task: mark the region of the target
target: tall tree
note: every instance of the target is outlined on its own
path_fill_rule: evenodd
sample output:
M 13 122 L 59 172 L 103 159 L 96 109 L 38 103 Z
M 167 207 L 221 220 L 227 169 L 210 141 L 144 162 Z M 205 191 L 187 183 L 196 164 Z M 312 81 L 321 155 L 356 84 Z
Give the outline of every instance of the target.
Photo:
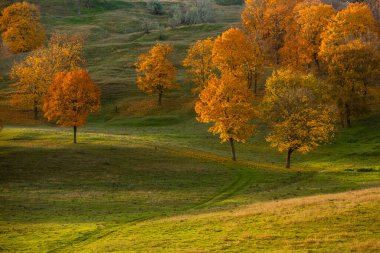
M 144 92 L 150 94 L 158 94 L 158 105 L 161 106 L 162 102 L 162 95 L 167 91 L 179 88 L 178 84 L 175 83 L 175 75 L 176 69 L 173 64 L 169 61 L 169 57 L 173 51 L 173 47 L 169 45 L 165 44 L 158 43 L 152 47 L 148 53 L 140 56 L 138 62 L 135 64 L 136 68 L 137 73 L 138 71 L 137 84 L 138 88 Z
M 212 51 L 214 43 L 211 37 L 203 40 L 199 40 L 193 45 L 189 49 L 186 57 L 183 62 L 183 66 L 188 68 L 186 70 L 191 76 L 191 78 L 196 87 L 193 90 L 194 93 L 200 93 L 206 86 L 209 79 L 214 73 L 214 69 L 212 59 Z
M 300 75 L 288 70 L 279 70 L 272 75 L 267 81 L 266 88 L 266 92 L 261 105 L 263 118 L 268 122 L 270 128 L 270 132 L 266 139 L 270 143 L 272 147 L 276 147 L 280 152 L 287 152 L 287 157 L 286 168 L 290 168 L 291 156 L 293 152 L 297 151 L 303 153 L 308 152 L 321 144 L 329 141 L 333 136 L 335 126 L 334 122 L 335 118 L 335 107 L 326 104 L 324 94 L 325 90 L 323 83 L 319 82 L 313 75 Z
M 297 69 L 305 69 L 310 67 L 313 62 L 319 71 L 320 67 L 318 54 L 321 43 L 321 35 L 329 23 L 336 13 L 335 9 L 331 5 L 323 4 L 318 0 L 314 0 L 312 1 L 307 1 L 299 3 L 296 5 L 292 13 L 292 18 L 286 30 L 285 42 L 284 46 L 280 51 L 284 65 Z
M 368 92 L 368 87 L 374 80 L 374 75 L 379 69 L 380 65 L 379 40 L 378 25 L 367 5 L 359 3 L 352 3 L 337 14 L 329 24 L 326 30 L 322 35 L 322 41 L 319 55 L 326 65 L 329 81 L 332 86 L 332 97 L 338 104 L 340 111 L 342 126 L 351 127 L 351 115 L 358 111 L 358 104 L 361 108 Z
M 17 82 L 13 85 L 14 93 L 11 97 L 12 104 L 19 107 L 33 107 L 35 120 L 38 118 L 38 113 L 42 107 L 43 100 L 47 93 L 50 85 L 53 81 L 56 74 L 60 72 L 80 69 L 84 64 L 83 44 L 84 45 L 83 37 L 79 34 L 70 36 L 63 34 L 54 34 L 49 42 L 48 47 L 39 49 L 34 51 L 27 56 L 24 61 L 15 64 L 11 70 L 11 79 Z
M 43 109 L 44 111 L 44 116 L 50 121 L 54 121 L 63 127 L 73 127 L 74 131 L 74 144 L 76 141 L 77 128 L 84 125 L 90 113 L 98 111 L 100 107 L 100 92 L 98 88 L 91 78 L 89 74 L 86 70 L 75 70 L 68 72 L 62 72 L 57 74 L 54 81 L 49 89 L 49 93 L 44 103 Z
M 247 84 L 249 88 L 254 85 L 256 91 L 258 75 L 262 72 L 263 62 L 263 57 L 261 48 L 258 41 L 252 39 L 246 35 L 238 28 L 231 28 L 215 39 L 212 56 L 214 65 L 222 72 L 228 72 L 233 74 L 238 77 L 244 78 L 247 80 Z
M 8 46 L 11 52 L 16 53 L 25 52 L 30 51 L 42 46 L 45 40 L 45 32 L 40 22 L 40 14 L 39 10 L 36 5 L 25 2 L 18 2 L 4 9 L 0 18 L 0 32 L 2 32 L 2 37 L 4 44 Z
M 279 51 L 283 46 L 287 27 L 289 23 L 289 15 L 296 4 L 302 0 L 246 0 L 245 8 L 242 13 L 242 23 L 245 30 L 253 36 L 263 41 L 265 45 L 266 57 L 269 62 L 278 65 L 280 62 L 280 56 Z
M 256 117 L 256 109 L 252 106 L 253 97 L 247 86 L 246 81 L 244 81 L 229 72 L 224 72 L 220 78 L 214 77 L 210 79 L 206 88 L 201 92 L 199 97 L 200 99 L 195 106 L 195 110 L 197 114 L 197 120 L 203 123 L 215 123 L 208 131 L 214 134 L 219 134 L 222 143 L 225 142 L 229 142 L 232 150 L 232 160 L 236 160 L 234 141 L 240 142 L 244 142 L 254 133 L 255 127 L 250 121 Z

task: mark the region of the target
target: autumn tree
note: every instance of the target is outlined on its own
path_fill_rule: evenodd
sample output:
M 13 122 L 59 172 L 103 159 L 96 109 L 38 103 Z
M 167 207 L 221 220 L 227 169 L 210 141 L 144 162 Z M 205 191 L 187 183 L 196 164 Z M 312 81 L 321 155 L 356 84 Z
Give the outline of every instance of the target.
M 70 36 L 65 34 L 54 34 L 50 40 L 48 47 L 36 50 L 31 53 L 21 62 L 14 65 L 11 70 L 11 79 L 16 82 L 12 85 L 14 92 L 11 97 L 11 101 L 14 106 L 21 107 L 33 107 L 35 120 L 38 118 L 38 113 L 42 108 L 43 101 L 48 91 L 50 85 L 53 81 L 56 74 L 60 72 L 80 69 L 84 64 L 83 44 L 84 45 L 82 36 L 78 34 Z
M 311 1 L 307 1 L 297 4 L 293 10 L 292 14 L 292 18 L 286 29 L 285 43 L 283 48 L 280 51 L 283 64 L 296 69 L 304 69 L 309 68 L 313 62 L 319 71 L 320 65 L 318 55 L 321 42 L 321 36 L 328 24 L 334 16 L 336 12 L 334 8 L 330 5 L 324 4 L 318 0 Z
M 312 75 L 303 75 L 297 74 L 289 70 L 280 70 L 275 72 L 267 81 L 266 86 L 266 92 L 261 105 L 263 118 L 268 122 L 270 128 L 270 132 L 266 139 L 270 144 L 281 152 L 287 152 L 287 157 L 286 168 L 290 168 L 290 162 L 292 153 L 296 151 L 303 153 L 308 152 L 318 146 L 329 141 L 332 137 L 334 132 L 335 126 L 334 122 L 335 118 L 335 108 L 327 104 L 325 95 L 326 86 Z
M 302 0 L 246 0 L 245 8 L 242 13 L 242 22 L 244 29 L 254 37 L 264 42 L 266 57 L 269 62 L 278 65 L 280 62 L 280 55 L 279 51 L 283 46 L 287 27 L 289 23 L 289 15 L 296 4 Z
M 73 127 L 74 131 L 74 143 L 76 143 L 77 128 L 84 125 L 89 114 L 98 111 L 100 107 L 100 92 L 98 88 L 91 78 L 89 74 L 86 70 L 76 70 L 72 71 L 58 73 L 55 78 L 49 89 L 49 93 L 43 105 L 44 115 L 49 121 L 54 121 L 63 127 Z
M 0 18 L 0 30 L 4 44 L 8 46 L 11 52 L 16 53 L 25 52 L 30 51 L 42 46 L 45 40 L 45 32 L 40 22 L 40 14 L 39 10 L 36 5 L 25 2 L 18 2 L 4 9 Z
M 173 51 L 173 47 L 169 45 L 165 44 L 158 43 L 152 47 L 149 52 L 140 56 L 138 62 L 135 64 L 138 75 L 137 80 L 137 85 L 139 89 L 148 94 L 158 94 L 158 105 L 161 106 L 162 102 L 162 95 L 167 91 L 179 88 L 179 87 L 175 82 L 175 75 L 176 69 L 173 64 L 168 60 Z
M 229 72 L 238 77 L 246 79 L 249 89 L 253 84 L 256 92 L 257 86 L 258 75 L 262 72 L 263 62 L 263 57 L 261 48 L 258 42 L 245 35 L 239 28 L 231 28 L 215 39 L 212 55 L 214 65 L 222 72 Z
M 374 80 L 375 73 L 379 70 L 380 62 L 378 25 L 367 5 L 359 3 L 348 4 L 346 8 L 338 13 L 329 24 L 322 36 L 322 41 L 319 55 L 326 65 L 329 82 L 332 86 L 331 92 L 332 98 L 336 101 L 340 111 L 342 126 L 350 127 L 353 113 L 360 113 L 359 109 L 362 107 L 368 92 L 368 87 Z
M 216 77 L 210 79 L 206 88 L 199 95 L 200 100 L 196 103 L 195 110 L 197 114 L 197 121 L 204 123 L 215 123 L 208 131 L 214 134 L 219 134 L 222 143 L 225 142 L 230 142 L 232 153 L 232 160 L 236 160 L 234 141 L 241 142 L 245 142 L 254 133 L 255 127 L 250 121 L 256 117 L 256 109 L 252 106 L 253 97 L 247 86 L 246 81 L 243 81 L 231 73 L 225 71 L 220 78 Z
M 191 46 L 187 52 L 187 55 L 183 62 L 183 66 L 187 68 L 186 71 L 191 75 L 191 79 L 195 85 L 195 87 L 193 90 L 194 93 L 200 93 L 206 86 L 209 79 L 214 73 L 214 69 L 212 59 L 213 41 L 210 37 L 206 39 L 197 41 L 194 45 Z

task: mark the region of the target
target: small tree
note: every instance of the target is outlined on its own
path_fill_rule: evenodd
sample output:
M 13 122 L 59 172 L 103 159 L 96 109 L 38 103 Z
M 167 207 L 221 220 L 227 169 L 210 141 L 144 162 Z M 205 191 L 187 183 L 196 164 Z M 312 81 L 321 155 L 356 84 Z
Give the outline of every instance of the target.
M 137 85 L 139 89 L 148 94 L 158 94 L 158 105 L 161 106 L 162 102 L 162 95 L 167 91 L 179 88 L 179 87 L 175 82 L 175 75 L 176 69 L 172 63 L 168 59 L 171 54 L 172 54 L 173 48 L 172 46 L 165 44 L 158 43 L 152 47 L 148 53 L 140 56 L 138 61 L 135 65 L 138 73 L 137 81 Z
M 212 59 L 212 52 L 214 41 L 210 38 L 205 39 L 197 41 L 195 44 L 190 47 L 185 58 L 183 62 L 183 66 L 188 68 L 186 70 L 191 76 L 191 78 L 196 87 L 193 90 L 194 93 L 200 93 L 207 85 L 209 79 L 214 73 L 214 69 Z
M 194 107 L 197 114 L 197 120 L 203 123 L 215 123 L 208 131 L 214 134 L 219 134 L 222 143 L 227 141 L 230 142 L 232 153 L 232 160 L 236 161 L 234 141 L 241 142 L 245 142 L 254 133 L 255 127 L 250 121 L 256 117 L 256 109 L 252 106 L 253 97 L 248 88 L 246 82 L 236 77 L 232 74 L 227 72 L 222 74 L 221 78 L 215 77 L 209 80 L 207 87 L 200 93 L 199 100 Z
M 11 70 L 11 79 L 17 82 L 12 85 L 14 92 L 11 97 L 11 101 L 14 106 L 23 107 L 29 107 L 34 109 L 34 118 L 38 119 L 38 113 L 42 107 L 43 101 L 48 91 L 50 85 L 53 81 L 55 76 L 58 72 L 67 71 L 78 69 L 84 65 L 83 44 L 84 46 L 83 37 L 79 35 L 70 36 L 63 34 L 57 34 L 52 36 L 52 37 L 47 48 L 42 48 L 32 52 L 21 62 L 14 65 Z
M 368 86 L 374 82 L 374 78 L 377 72 L 380 68 L 380 54 L 378 26 L 376 21 L 367 5 L 359 3 L 352 3 L 337 14 L 329 24 L 322 36 L 322 41 L 319 54 L 326 66 L 329 81 L 332 87 L 331 91 L 332 99 L 337 102 L 340 111 L 342 126 L 350 127 L 352 114 L 356 111 L 361 112 L 356 109 L 363 105 L 361 101 L 368 95 Z
M 2 32 L 2 37 L 4 44 L 8 46 L 11 52 L 16 53 L 25 52 L 30 51 L 42 46 L 45 40 L 45 32 L 40 22 L 40 13 L 36 5 L 25 2 L 20 2 L 12 5 L 8 7 L 3 10 L 0 16 L 0 32 Z
M 292 153 L 296 151 L 303 153 L 308 152 L 321 144 L 329 141 L 333 136 L 335 128 L 335 107 L 328 105 L 325 100 L 326 85 L 320 82 L 312 75 L 300 75 L 287 70 L 279 70 L 272 75 L 267 81 L 266 88 L 266 92 L 261 105 L 263 118 L 268 122 L 271 130 L 266 139 L 270 143 L 272 147 L 276 147 L 280 152 L 287 151 L 287 157 L 286 168 L 290 168 L 290 162 Z
M 285 37 L 285 45 L 280 51 L 283 63 L 288 66 L 297 69 L 303 69 L 310 68 L 312 63 L 314 63 L 318 71 L 320 70 L 320 64 L 318 54 L 321 43 L 321 36 L 330 21 L 336 15 L 336 10 L 330 5 L 323 4 L 318 0 L 312 1 L 304 1 L 296 5 L 291 15 L 291 21 L 287 28 L 287 33 Z
M 100 92 L 98 88 L 91 79 L 89 73 L 85 70 L 74 70 L 76 71 L 62 72 L 56 75 L 56 77 L 49 90 L 49 93 L 43 107 L 45 117 L 50 121 L 54 121 L 63 127 L 73 127 L 74 131 L 74 144 L 76 141 L 77 128 L 84 125 L 90 113 L 98 111 L 100 107 Z
M 213 61 L 215 66 L 222 72 L 227 71 L 238 77 L 245 78 L 250 89 L 253 85 L 256 93 L 257 89 L 257 83 L 259 74 L 261 74 L 264 62 L 262 51 L 259 42 L 247 36 L 238 28 L 231 28 L 215 39 L 213 50 Z

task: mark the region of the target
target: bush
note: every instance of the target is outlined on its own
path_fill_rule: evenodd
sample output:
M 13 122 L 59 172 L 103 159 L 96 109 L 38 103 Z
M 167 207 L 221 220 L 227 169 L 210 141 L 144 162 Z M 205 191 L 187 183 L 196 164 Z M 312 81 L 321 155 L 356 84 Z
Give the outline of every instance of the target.
M 185 24 L 188 25 L 204 23 L 214 22 L 215 17 L 214 6 L 214 0 L 196 0 L 194 1 L 189 1 L 190 3 L 180 5 L 176 4 L 172 10 L 172 17 L 169 21 L 169 25 L 172 27 L 175 27 L 181 24 Z
M 185 17 L 185 24 L 189 24 L 188 25 L 201 23 L 201 21 L 198 10 L 196 7 L 190 7 L 187 11 Z
M 143 19 L 141 26 L 142 31 L 147 34 L 150 33 L 151 30 L 157 29 L 159 25 L 158 24 L 157 22 L 153 21 L 152 21 L 149 19 Z
M 183 16 L 182 11 L 179 5 L 178 4 L 174 6 L 173 11 L 172 17 L 169 21 L 169 25 L 174 28 L 175 27 L 185 22 Z
M 163 7 L 160 1 L 158 0 L 152 0 L 148 3 L 148 7 L 152 14 L 157 15 L 162 15 L 163 13 Z

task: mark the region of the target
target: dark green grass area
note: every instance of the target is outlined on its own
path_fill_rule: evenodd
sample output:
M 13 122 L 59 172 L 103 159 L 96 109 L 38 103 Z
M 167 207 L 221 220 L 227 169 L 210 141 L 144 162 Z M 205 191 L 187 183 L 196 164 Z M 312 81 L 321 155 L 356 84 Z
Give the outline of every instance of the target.
M 71 251 L 73 246 L 80 247 L 99 240 L 104 236 L 110 240 L 117 239 L 112 236 L 123 227 L 147 219 L 154 220 L 172 216 L 176 214 L 211 213 L 220 210 L 231 210 L 249 204 L 326 193 L 340 192 L 378 186 L 380 185 L 380 172 L 334 171 L 285 170 L 274 167 L 270 169 L 260 169 L 249 160 L 245 160 L 235 163 L 217 153 L 199 151 L 177 145 L 170 145 L 152 135 L 135 134 L 137 135 L 85 132 L 79 132 L 79 145 L 71 144 L 72 132 L 52 128 L 38 129 L 28 128 L 24 129 L 14 128 L 3 130 L 0 139 L 0 168 L 1 228 L 0 247 L 4 250 L 35 250 L 41 247 L 45 250 Z M 177 138 L 177 143 L 186 142 L 187 138 Z

